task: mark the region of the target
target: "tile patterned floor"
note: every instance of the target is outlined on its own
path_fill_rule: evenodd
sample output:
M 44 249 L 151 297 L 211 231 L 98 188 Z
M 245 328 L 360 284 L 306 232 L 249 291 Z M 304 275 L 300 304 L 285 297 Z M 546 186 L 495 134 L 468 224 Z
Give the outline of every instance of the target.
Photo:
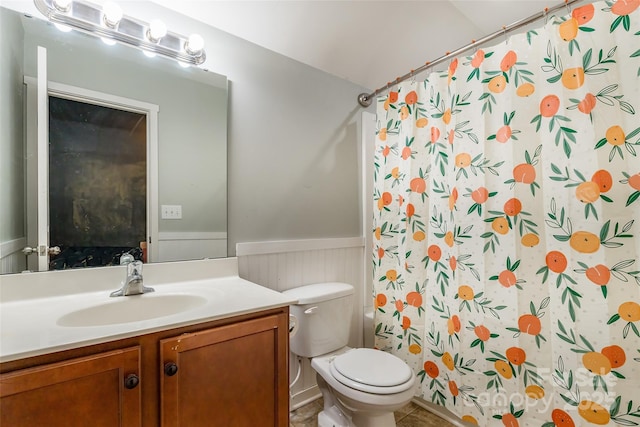
M 455 427 L 454 425 L 427 411 L 414 403 L 410 403 L 394 413 L 397 427 Z M 290 427 L 317 427 L 317 414 L 323 409 L 322 399 L 318 399 L 291 412 L 290 419 Z

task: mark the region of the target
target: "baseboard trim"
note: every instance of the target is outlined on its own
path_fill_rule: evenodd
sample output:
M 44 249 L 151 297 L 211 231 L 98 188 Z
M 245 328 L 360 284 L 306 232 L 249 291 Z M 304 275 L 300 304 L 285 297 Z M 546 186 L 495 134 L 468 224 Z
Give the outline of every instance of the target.
M 472 425 L 463 421 L 450 411 L 444 407 L 424 400 L 424 399 L 417 397 L 412 398 L 412 402 L 424 409 L 445 420 L 456 426 L 461 427 L 468 427 Z
M 322 394 L 316 384 L 315 386 L 309 388 L 295 394 L 291 396 L 290 403 L 290 410 L 292 411 L 307 404 L 320 398 Z

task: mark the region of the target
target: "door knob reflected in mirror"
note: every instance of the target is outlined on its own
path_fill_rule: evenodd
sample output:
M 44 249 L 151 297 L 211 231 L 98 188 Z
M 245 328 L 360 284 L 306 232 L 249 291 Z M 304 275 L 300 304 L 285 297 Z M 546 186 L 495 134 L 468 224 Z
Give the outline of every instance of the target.
M 46 250 L 49 255 L 56 255 L 60 254 L 61 250 L 60 247 L 56 246 L 52 247 L 47 247 L 43 245 L 42 246 L 36 247 L 25 247 L 22 249 L 22 253 L 28 256 L 32 254 L 32 253 L 36 253 L 36 254 L 40 253 L 44 255 L 44 251 Z
M 22 250 L 23 254 L 29 256 L 27 255 L 31 255 L 33 253 L 37 253 L 38 251 L 37 247 L 24 247 Z

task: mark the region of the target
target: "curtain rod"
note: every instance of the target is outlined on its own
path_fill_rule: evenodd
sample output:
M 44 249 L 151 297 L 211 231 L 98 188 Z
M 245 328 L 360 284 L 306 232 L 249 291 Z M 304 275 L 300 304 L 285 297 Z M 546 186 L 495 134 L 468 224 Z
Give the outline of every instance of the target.
M 361 106 L 366 107 L 370 106 L 374 97 L 392 86 L 411 78 L 417 74 L 444 61 L 476 46 L 480 45 L 500 36 L 506 34 L 506 32 L 517 29 L 541 18 L 546 17 L 548 13 L 553 12 L 564 7 L 568 8 L 570 5 L 583 0 L 565 0 L 564 2 L 550 8 L 546 8 L 542 11 L 503 27 L 501 29 L 478 40 L 473 40 L 471 43 L 459 48 L 452 52 L 448 52 L 444 55 L 432 61 L 427 62 L 416 70 L 412 70 L 408 73 L 402 76 L 369 94 L 365 93 L 361 93 L 358 97 L 358 101 Z

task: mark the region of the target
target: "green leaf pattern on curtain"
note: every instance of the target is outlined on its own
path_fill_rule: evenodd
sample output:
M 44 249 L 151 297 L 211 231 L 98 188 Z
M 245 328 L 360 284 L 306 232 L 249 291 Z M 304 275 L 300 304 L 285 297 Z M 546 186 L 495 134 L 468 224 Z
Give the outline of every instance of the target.
M 376 347 L 397 354 L 413 368 L 420 383 L 416 395 L 443 406 L 465 420 L 481 425 L 568 427 L 582 425 L 640 425 L 640 113 L 640 0 L 620 0 L 581 5 L 563 17 L 550 17 L 543 27 L 510 37 L 501 43 L 452 60 L 446 71 L 431 73 L 424 81 L 403 83 L 378 99 L 374 199 L 374 291 Z

